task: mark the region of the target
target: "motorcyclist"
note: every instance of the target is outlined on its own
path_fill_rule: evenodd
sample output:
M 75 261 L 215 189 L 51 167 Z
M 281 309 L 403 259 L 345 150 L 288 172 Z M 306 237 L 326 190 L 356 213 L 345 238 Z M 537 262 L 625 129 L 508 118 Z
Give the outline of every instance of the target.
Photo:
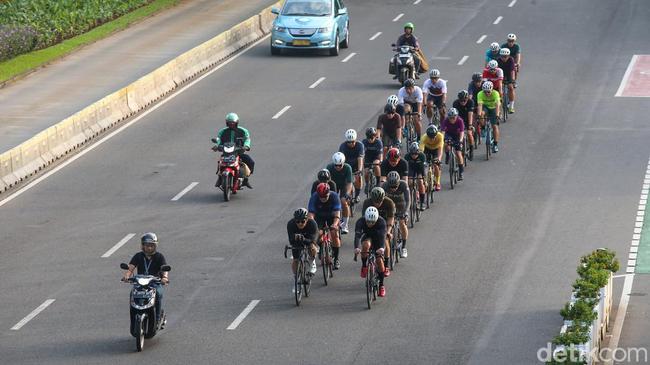
M 248 130 L 239 126 L 239 116 L 235 113 L 228 113 L 225 120 L 227 127 L 220 130 L 217 137 L 216 144 L 212 149 L 221 151 L 224 143 L 230 142 L 234 143 L 239 147 L 243 147 L 245 151 L 249 151 L 251 144 L 250 135 Z M 240 159 L 243 164 L 241 169 L 243 178 L 242 185 L 252 189 L 248 179 L 253 173 L 255 164 L 252 158 L 246 153 L 243 152 L 239 154 Z
M 157 247 L 159 242 L 156 234 L 152 232 L 147 232 L 141 238 L 141 252 L 136 253 L 131 259 L 128 265 L 129 269 L 125 271 L 122 280 L 126 281 L 132 276 L 137 267 L 137 275 L 152 275 L 161 279 L 160 283 L 154 283 L 150 284 L 156 289 L 156 318 L 157 322 L 163 321 L 161 328 L 165 325 L 166 320 L 164 315 L 163 300 L 163 290 L 162 286 L 169 283 L 168 272 L 161 271 L 161 267 L 168 264 L 163 254 L 157 251 Z
M 421 61 L 417 52 L 420 48 L 419 42 L 413 33 L 414 29 L 414 24 L 411 22 L 407 22 L 404 26 L 404 34 L 400 35 L 396 43 L 397 48 L 404 45 L 408 45 L 414 48 L 413 52 L 415 71 L 416 78 L 419 78 L 418 73 L 420 73 L 420 69 Z

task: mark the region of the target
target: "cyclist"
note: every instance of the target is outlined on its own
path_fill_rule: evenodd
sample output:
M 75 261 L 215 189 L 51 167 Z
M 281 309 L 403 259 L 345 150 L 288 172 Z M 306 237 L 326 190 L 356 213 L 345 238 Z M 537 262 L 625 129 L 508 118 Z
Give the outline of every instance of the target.
M 521 63 L 521 50 L 520 46 L 517 42 L 516 44 L 517 38 L 516 34 L 511 33 L 507 35 L 507 39 L 506 43 L 502 44 L 500 48 L 508 48 L 510 51 L 510 55 L 514 58 L 515 62 L 515 81 L 519 71 Z
M 357 132 L 353 129 L 348 129 L 345 134 L 345 142 L 340 145 L 339 151 L 345 155 L 345 160 L 352 168 L 354 176 L 354 188 L 355 186 L 354 199 L 355 203 L 360 202 L 358 197 L 362 187 L 361 172 L 362 174 L 364 155 L 365 152 L 363 144 L 357 141 Z
M 408 182 L 408 163 L 401 158 L 400 150 L 394 147 L 388 150 L 387 158 L 382 161 L 381 166 L 381 182 L 383 183 L 387 180 L 387 175 L 392 171 L 397 171 L 402 178 L 406 182 Z
M 378 183 L 380 179 L 380 164 L 383 158 L 383 150 L 384 150 L 382 141 L 377 136 L 377 129 L 370 127 L 366 129 L 366 138 L 362 141 L 365 150 L 364 159 L 364 167 L 369 168 L 371 172 L 376 178 L 376 182 Z M 364 181 L 366 181 L 366 187 L 370 177 L 367 173 L 364 177 Z
M 482 89 L 481 88 L 483 83 L 482 74 L 483 73 L 474 73 L 472 76 L 472 80 L 469 84 L 468 87 L 468 91 L 470 95 L 470 98 L 475 102 L 476 102 L 476 98 L 478 94 Z
M 370 197 L 364 201 L 362 211 L 366 211 L 370 207 L 375 207 L 378 211 L 381 217 L 386 221 L 387 227 L 387 234 L 385 247 L 389 250 L 385 256 L 385 260 L 390 255 L 390 241 L 394 232 L 392 232 L 396 211 L 396 207 L 394 202 L 390 198 L 385 195 L 385 190 L 380 187 L 374 187 L 370 193 Z M 390 276 L 390 271 L 388 267 L 385 268 L 385 276 Z
M 500 150 L 498 149 L 499 131 L 499 121 L 501 101 L 500 100 L 500 95 L 495 89 L 494 91 L 492 82 L 488 81 L 483 84 L 482 91 L 478 93 L 477 102 L 478 116 L 481 117 L 486 114 L 492 125 L 493 131 L 493 152 L 496 153 Z M 481 128 L 485 128 L 484 119 L 482 122 Z
M 495 60 L 491 60 L 488 65 L 484 70 L 482 76 L 485 81 L 491 81 L 493 85 L 493 89 L 499 92 L 499 95 L 502 95 L 502 84 L 504 76 L 503 70 L 498 67 L 498 62 Z
M 463 180 L 464 166 L 464 158 L 462 150 L 464 141 L 464 121 L 458 115 L 457 109 L 451 108 L 448 113 L 446 119 L 441 124 L 441 131 L 445 133 L 445 139 L 447 150 L 449 152 L 451 144 L 455 147 L 456 151 L 455 151 L 458 163 L 459 171 L 459 180 Z
M 490 60 L 496 60 L 499 56 L 500 47 L 499 43 L 495 42 L 493 42 L 486 51 L 485 56 L 485 65 L 486 67 Z
M 385 155 L 388 149 L 392 146 L 398 146 L 401 144 L 402 134 L 402 130 L 404 126 L 404 121 L 401 116 L 397 113 L 394 104 L 388 103 L 384 108 L 384 113 L 379 116 L 378 118 L 376 127 L 384 149 L 383 154 Z
M 401 179 L 399 173 L 395 171 L 391 171 L 388 175 L 387 180 L 382 186 L 385 192 L 386 196 L 390 198 L 395 204 L 396 212 L 396 216 L 404 219 L 400 219 L 399 227 L 402 237 L 402 248 L 401 257 L 407 257 L 406 248 L 406 242 L 408 238 L 408 234 L 407 219 L 410 206 L 410 194 L 407 182 Z
M 422 137 L 420 141 L 420 149 L 425 155 L 427 162 L 433 166 L 434 170 L 435 183 L 434 188 L 435 191 L 440 191 L 441 188 L 440 183 L 440 162 L 442 158 L 442 153 L 444 145 L 444 137 L 443 133 L 439 132 L 437 127 L 433 124 L 428 126 L 426 132 Z
M 446 112 L 447 84 L 446 80 L 440 79 L 440 71 L 437 69 L 432 69 L 429 74 L 429 79 L 425 81 L 422 88 L 426 102 L 426 113 L 428 118 L 429 124 L 432 122 L 432 117 L 433 105 L 437 106 L 441 121 L 443 119 Z
M 310 266 L 309 272 L 312 274 L 316 274 L 317 268 L 315 257 L 318 251 L 316 244 L 316 240 L 318 236 L 318 225 L 315 220 L 308 218 L 309 213 L 307 209 L 303 208 L 298 208 L 294 213 L 293 218 L 287 224 L 288 239 L 292 247 L 292 271 L 295 275 L 301 255 L 300 249 L 304 247 L 304 248 L 309 250 Z
M 355 250 L 355 254 L 361 253 L 362 261 L 362 266 L 360 276 L 366 278 L 368 271 L 367 262 L 368 254 L 371 248 L 376 254 L 376 263 L 378 270 L 379 283 L 380 283 L 378 296 L 383 297 L 387 294 L 384 285 L 384 277 L 385 267 L 383 258 L 385 243 L 386 231 L 387 227 L 384 219 L 380 217 L 377 209 L 373 207 L 369 207 L 364 213 L 364 217 L 357 220 L 355 227 L 355 239 L 354 244 Z
M 336 152 L 332 157 L 332 162 L 327 167 L 334 182 L 335 182 L 342 206 L 341 231 L 342 234 L 348 234 L 348 220 L 351 214 L 350 209 L 350 202 L 352 198 L 352 189 L 353 175 L 351 166 L 345 162 L 345 155 L 340 152 Z
M 420 48 L 419 42 L 413 33 L 414 29 L 414 24 L 408 21 L 404 26 L 404 34 L 400 35 L 396 43 L 396 48 L 404 45 L 408 45 L 414 48 L 412 54 L 414 59 L 415 67 L 415 72 L 416 78 L 419 78 L 418 73 L 420 73 L 421 65 L 421 61 L 418 52 Z
M 408 154 L 404 157 L 408 164 L 409 178 L 410 179 L 412 186 L 408 188 L 417 188 L 420 198 L 420 204 L 419 209 L 423 211 L 424 210 L 425 194 L 425 188 L 424 181 L 426 158 L 423 152 L 420 151 L 420 147 L 418 142 L 414 141 L 409 145 Z M 411 202 L 411 204 L 415 204 L 415 202 Z
M 250 132 L 245 128 L 239 126 L 239 116 L 235 113 L 228 113 L 225 119 L 227 127 L 220 130 L 216 139 L 217 143 L 212 149 L 217 150 L 222 147 L 224 143 L 229 142 L 240 144 L 246 151 L 250 151 L 251 145 Z M 239 156 L 243 163 L 242 168 L 243 178 L 242 185 L 252 189 L 252 187 L 249 182 L 249 176 L 253 174 L 255 165 L 255 163 L 248 153 L 240 153 Z M 221 184 L 217 181 L 217 185 Z
M 515 75 L 515 67 L 516 69 L 514 58 L 510 56 L 511 52 L 508 48 L 502 48 L 500 51 L 500 56 L 498 60 L 497 60 L 499 68 L 503 69 L 504 77 L 504 81 L 506 85 L 509 99 L 509 105 L 507 105 L 509 113 L 514 113 L 515 93 L 514 87 Z
M 399 99 L 397 95 L 393 94 L 387 98 L 387 104 L 390 104 L 394 106 L 397 113 L 403 118 L 404 118 L 404 105 L 399 103 Z
M 421 128 L 420 119 L 422 112 L 423 100 L 423 91 L 419 86 L 415 85 L 415 81 L 412 79 L 408 79 L 404 82 L 404 86 L 400 89 L 398 93 L 398 97 L 399 103 L 406 105 L 407 104 L 411 106 L 412 112 L 416 113 L 414 122 L 416 131 L 418 138 L 421 134 Z
M 459 115 L 465 123 L 465 128 L 469 144 L 474 146 L 474 137 L 473 133 L 474 129 L 473 116 L 475 107 L 475 103 L 469 96 L 469 92 L 466 90 L 461 90 L 458 94 L 458 99 L 453 102 L 453 107 L 458 110 Z
M 340 266 L 339 257 L 339 251 L 341 243 L 338 232 L 342 207 L 339 195 L 335 192 L 329 190 L 329 185 L 325 183 L 318 184 L 317 190 L 310 198 L 308 206 L 309 218 L 315 220 L 319 229 L 319 243 L 324 232 L 323 230 L 326 224 L 329 228 L 332 244 L 334 263 L 334 270 L 338 270 Z
M 330 190 L 333 191 L 337 191 L 337 187 L 335 181 L 331 180 L 331 176 L 329 170 L 327 169 L 322 169 L 318 172 L 317 176 L 317 180 L 313 182 L 310 195 L 316 192 L 317 186 L 321 183 L 326 183 L 330 186 Z

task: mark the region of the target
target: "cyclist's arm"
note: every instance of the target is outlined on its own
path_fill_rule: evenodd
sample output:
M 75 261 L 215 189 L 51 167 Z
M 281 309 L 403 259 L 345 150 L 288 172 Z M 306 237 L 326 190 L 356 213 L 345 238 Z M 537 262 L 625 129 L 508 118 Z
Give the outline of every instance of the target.
M 318 193 L 313 193 L 310 198 L 308 204 L 308 209 L 309 215 L 311 219 L 314 219 L 315 214 L 317 210 L 316 209 L 316 200 L 318 199 L 317 194 Z
M 304 243 L 309 244 L 315 243 L 318 237 L 319 231 L 317 223 L 312 219 L 309 219 L 307 223 L 308 228 L 307 232 L 303 234 L 304 238 Z
M 361 218 L 356 222 L 355 226 L 354 247 L 355 249 L 360 248 L 360 240 L 363 235 L 363 227 L 364 223 Z
M 287 224 L 287 229 L 288 239 L 289 243 L 293 246 L 295 246 L 297 242 L 295 240 L 295 236 L 296 228 L 295 224 L 292 224 L 290 220 Z

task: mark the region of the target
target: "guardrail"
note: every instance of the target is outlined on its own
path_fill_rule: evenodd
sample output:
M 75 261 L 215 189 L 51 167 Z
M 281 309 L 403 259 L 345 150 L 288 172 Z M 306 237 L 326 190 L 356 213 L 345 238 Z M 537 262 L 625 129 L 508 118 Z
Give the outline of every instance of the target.
M 181 55 L 129 85 L 105 97 L 49 128 L 40 132 L 18 146 L 0 154 L 0 194 L 6 191 L 89 142 L 126 119 L 134 115 L 173 91 L 198 75 L 213 67 L 236 52 L 261 38 L 270 32 L 275 15 L 271 13 L 271 8 L 281 6 L 282 0 L 200 45 Z

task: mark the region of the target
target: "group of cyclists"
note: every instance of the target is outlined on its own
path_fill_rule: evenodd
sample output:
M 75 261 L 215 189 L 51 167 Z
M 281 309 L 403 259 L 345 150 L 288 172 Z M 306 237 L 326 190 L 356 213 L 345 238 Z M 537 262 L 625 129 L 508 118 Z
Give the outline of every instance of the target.
M 447 108 L 447 81 L 442 79 L 439 69 L 432 69 L 421 87 L 412 79 L 407 79 L 396 95 L 390 95 L 375 125 L 365 130 L 365 138 L 360 142 L 355 129 L 346 130 L 344 141 L 333 155 L 327 167 L 319 171 L 312 186 L 307 208 L 297 208 L 287 226 L 288 238 L 293 250 L 292 269 L 295 275 L 301 249 L 307 249 L 310 262 L 309 272 L 312 276 L 317 271 L 316 258 L 321 250 L 321 239 L 328 229 L 332 247 L 333 271 L 340 268 L 341 235 L 348 234 L 355 205 L 360 203 L 360 192 L 365 191 L 366 198 L 362 203 L 362 214 L 354 226 L 354 256 L 361 254 L 362 264 L 360 275 L 364 279 L 368 273 L 367 259 L 371 252 L 375 252 L 380 297 L 387 295 L 383 279 L 391 274 L 388 263 L 391 253 L 390 244 L 394 235 L 399 233 L 399 258 L 408 258 L 407 242 L 409 233 L 407 219 L 411 207 L 424 212 L 427 190 L 440 191 L 441 160 L 449 161 L 453 145 L 458 165 L 458 180 L 462 180 L 466 161 L 463 143 L 476 144 L 476 138 L 490 139 L 492 153 L 498 153 L 499 126 L 503 111 L 514 114 L 516 81 L 521 61 L 521 51 L 515 34 L 508 34 L 506 43 L 491 43 L 485 55 L 485 67 L 482 72 L 473 74 L 467 89 L 460 90 L 451 107 Z M 413 33 L 413 23 L 406 23 L 404 35 L 397 41 L 418 47 L 418 42 Z M 425 170 L 432 167 L 434 177 L 427 182 Z M 504 89 L 507 93 L 507 105 L 501 106 Z M 491 138 L 481 133 L 491 127 Z M 425 117 L 428 126 L 422 128 Z

